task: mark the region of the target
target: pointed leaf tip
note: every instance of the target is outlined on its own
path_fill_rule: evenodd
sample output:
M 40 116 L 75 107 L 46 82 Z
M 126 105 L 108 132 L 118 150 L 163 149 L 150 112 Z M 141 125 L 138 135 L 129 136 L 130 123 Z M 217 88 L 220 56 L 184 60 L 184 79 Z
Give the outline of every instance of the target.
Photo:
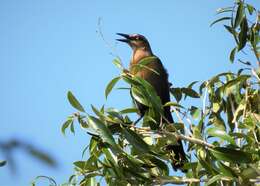
M 86 112 L 85 111 L 83 107 L 72 93 L 71 91 L 68 91 L 67 96 L 70 103 L 74 108 L 82 112 Z

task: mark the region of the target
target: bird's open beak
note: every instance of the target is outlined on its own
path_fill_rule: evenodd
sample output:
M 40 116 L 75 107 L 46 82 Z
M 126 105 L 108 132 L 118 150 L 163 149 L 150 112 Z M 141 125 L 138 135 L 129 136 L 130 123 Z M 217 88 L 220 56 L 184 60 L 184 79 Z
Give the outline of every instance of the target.
M 116 34 L 119 35 L 125 38 L 123 39 L 115 39 L 118 41 L 128 43 L 131 41 L 131 37 L 127 34 L 119 33 Z

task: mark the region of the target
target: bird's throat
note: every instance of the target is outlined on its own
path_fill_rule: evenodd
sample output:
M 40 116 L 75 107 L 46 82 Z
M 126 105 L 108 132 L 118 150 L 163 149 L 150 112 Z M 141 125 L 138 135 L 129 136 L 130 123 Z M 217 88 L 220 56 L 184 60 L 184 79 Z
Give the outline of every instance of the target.
M 131 61 L 131 65 L 134 65 L 140 62 L 142 59 L 153 55 L 151 51 L 150 50 L 142 49 L 137 49 L 133 51 L 132 59 Z

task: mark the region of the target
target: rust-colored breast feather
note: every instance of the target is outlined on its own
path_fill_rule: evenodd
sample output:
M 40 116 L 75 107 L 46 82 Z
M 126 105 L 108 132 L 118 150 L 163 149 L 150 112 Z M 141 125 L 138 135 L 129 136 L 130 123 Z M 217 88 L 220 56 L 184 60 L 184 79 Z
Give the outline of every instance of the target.
M 169 91 L 168 76 L 168 75 L 161 62 L 157 57 L 156 60 L 153 61 L 148 64 L 147 65 L 148 68 L 142 68 L 136 75 L 141 77 L 150 83 L 154 88 L 157 94 L 160 98 L 162 102 L 162 104 L 164 104 L 169 101 L 170 101 Z M 150 70 L 151 69 L 152 69 L 157 72 L 160 74 L 158 74 Z

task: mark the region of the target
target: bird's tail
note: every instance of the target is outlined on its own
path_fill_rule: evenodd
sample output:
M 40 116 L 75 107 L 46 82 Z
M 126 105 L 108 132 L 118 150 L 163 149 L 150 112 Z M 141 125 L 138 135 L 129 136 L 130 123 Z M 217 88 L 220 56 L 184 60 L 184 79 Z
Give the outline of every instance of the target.
M 166 147 L 166 151 L 168 151 L 170 156 L 171 161 L 173 169 L 176 171 L 178 169 L 179 169 L 183 172 L 187 172 L 187 170 L 183 168 L 184 164 L 188 162 L 186 155 L 183 148 L 182 142 L 179 138 L 177 141 L 177 144 L 172 145 L 167 145 Z M 171 114 L 170 109 L 170 108 L 165 107 L 164 114 L 165 112 L 165 116 L 169 123 L 174 123 L 174 121 Z
M 172 145 L 167 145 L 166 147 L 166 151 L 168 151 L 170 156 L 172 166 L 175 171 L 178 169 L 179 169 L 183 172 L 188 172 L 186 171 L 188 170 L 183 167 L 185 163 L 189 162 L 188 161 L 185 154 L 183 149 L 182 142 L 179 140 L 178 139 L 178 144 Z

